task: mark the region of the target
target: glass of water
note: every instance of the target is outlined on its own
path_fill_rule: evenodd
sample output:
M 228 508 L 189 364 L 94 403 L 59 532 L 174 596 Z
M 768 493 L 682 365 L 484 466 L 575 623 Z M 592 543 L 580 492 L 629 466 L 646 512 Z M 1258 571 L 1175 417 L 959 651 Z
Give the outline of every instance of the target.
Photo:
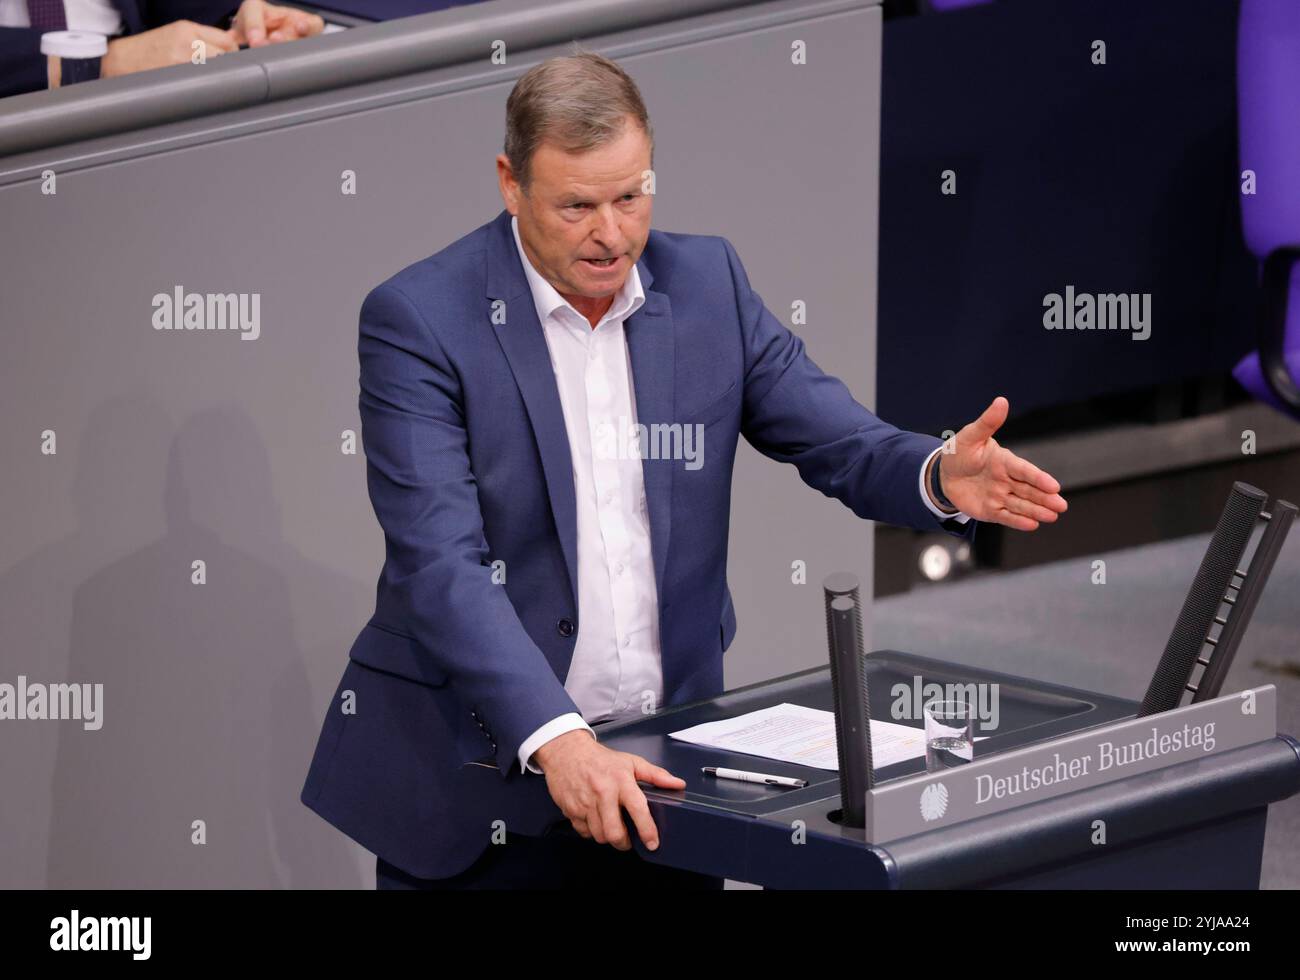
M 939 771 L 972 762 L 973 756 L 974 706 L 964 701 L 933 701 L 924 707 L 927 771 Z

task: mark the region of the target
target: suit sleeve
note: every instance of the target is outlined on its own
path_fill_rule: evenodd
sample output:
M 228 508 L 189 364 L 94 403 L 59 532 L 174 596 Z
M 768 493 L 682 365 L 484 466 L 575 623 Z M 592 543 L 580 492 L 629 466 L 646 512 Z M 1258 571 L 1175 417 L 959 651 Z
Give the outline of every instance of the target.
M 733 246 L 723 238 L 739 311 L 745 355 L 745 370 L 741 430 L 747 441 L 767 457 L 794 465 L 805 483 L 847 505 L 858 517 L 923 530 L 941 530 L 972 539 L 977 521 L 944 520 L 932 512 L 918 493 L 917 477 L 929 455 L 944 444 L 938 437 L 902 430 L 878 418 L 854 399 L 842 381 L 823 372 L 806 353 L 803 341 L 776 319 L 753 290 Z
M 181 20 L 188 20 L 225 29 L 229 20 L 239 8 L 241 0 L 152 0 L 139 4 L 145 31 Z
M 47 86 L 47 58 L 40 53 L 41 31 L 32 28 L 0 27 L 0 98 L 27 92 L 44 90 Z
M 523 628 L 503 586 L 493 583 L 475 478 L 470 465 L 462 393 L 457 372 L 421 313 L 398 287 L 385 283 L 369 293 L 361 309 L 359 340 L 361 416 L 369 495 L 386 540 L 385 581 L 399 608 L 385 613 L 397 616 L 448 679 L 465 711 L 475 713 L 496 741 L 498 769 L 508 775 L 526 738 L 547 722 L 578 710 L 538 646 Z

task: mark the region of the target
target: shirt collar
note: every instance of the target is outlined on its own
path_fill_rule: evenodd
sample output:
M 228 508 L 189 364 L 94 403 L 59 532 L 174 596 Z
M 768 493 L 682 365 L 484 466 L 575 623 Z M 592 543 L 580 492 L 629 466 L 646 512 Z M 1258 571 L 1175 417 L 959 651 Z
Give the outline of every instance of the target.
M 533 266 L 523 249 L 518 229 L 517 216 L 512 216 L 511 225 L 517 250 L 540 318 L 545 322 L 559 307 L 568 307 L 575 315 L 585 319 Z M 646 300 L 636 263 L 631 271 L 614 297 L 612 304 L 600 322 L 625 319 L 637 310 Z

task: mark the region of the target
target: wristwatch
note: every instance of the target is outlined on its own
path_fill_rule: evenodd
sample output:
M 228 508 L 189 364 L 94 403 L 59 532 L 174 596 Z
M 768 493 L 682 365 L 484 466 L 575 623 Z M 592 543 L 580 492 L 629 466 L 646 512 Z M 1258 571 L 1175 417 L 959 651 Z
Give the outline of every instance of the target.
M 942 489 L 940 478 L 940 465 L 943 453 L 941 451 L 935 458 L 931 471 L 930 483 L 932 492 L 941 509 L 950 510 L 955 514 L 960 510 L 947 498 Z

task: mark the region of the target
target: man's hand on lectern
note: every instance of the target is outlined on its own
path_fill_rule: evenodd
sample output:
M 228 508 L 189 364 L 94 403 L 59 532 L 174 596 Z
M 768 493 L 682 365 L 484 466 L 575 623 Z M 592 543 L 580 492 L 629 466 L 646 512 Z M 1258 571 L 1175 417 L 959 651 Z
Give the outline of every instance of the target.
M 936 458 L 940 471 L 940 485 L 945 496 L 961 511 L 978 520 L 995 522 L 1020 530 L 1033 531 L 1043 522 L 1054 522 L 1068 507 L 1060 492 L 1059 482 L 1042 470 L 999 445 L 992 435 L 1008 418 L 1009 401 L 998 395 L 978 419 L 963 427 L 950 441 L 955 442 L 955 451 L 949 452 L 948 445 Z
M 639 780 L 667 789 L 684 789 L 686 781 L 634 754 L 612 750 L 600 744 L 586 730 L 574 730 L 563 734 L 544 744 L 534 754 L 535 763 L 543 770 L 551 797 L 581 836 L 626 851 L 632 847 L 620 810 L 627 810 L 645 847 L 650 850 L 658 849 L 658 834 L 643 792 L 637 784 Z

